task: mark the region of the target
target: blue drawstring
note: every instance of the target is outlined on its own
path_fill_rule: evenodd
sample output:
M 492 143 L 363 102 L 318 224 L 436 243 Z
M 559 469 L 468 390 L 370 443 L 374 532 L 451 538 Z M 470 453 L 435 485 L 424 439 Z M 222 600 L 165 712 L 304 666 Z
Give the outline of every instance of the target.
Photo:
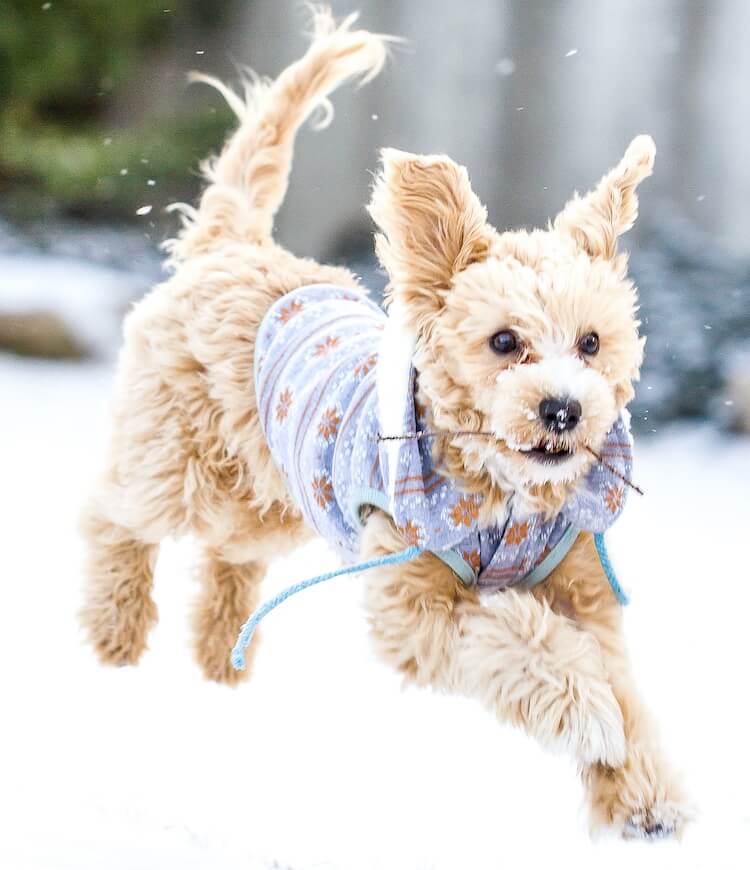
M 343 575 L 365 571 L 377 567 L 398 564 L 413 560 L 424 551 L 416 546 L 411 546 L 404 551 L 372 560 L 344 567 L 306 580 L 295 584 L 287 588 L 260 606 L 243 625 L 231 654 L 231 662 L 234 669 L 241 670 L 245 668 L 245 652 L 258 625 L 266 615 L 290 597 L 303 590 L 317 584 Z
M 237 671 L 245 668 L 245 652 L 259 623 L 274 609 L 292 596 L 310 587 L 331 579 L 348 574 L 362 572 L 376 567 L 398 564 L 411 561 L 425 551 L 414 545 L 404 551 L 372 560 L 340 568 L 295 584 L 287 588 L 260 606 L 243 625 L 231 654 L 231 664 Z M 594 539 L 597 552 L 609 583 L 619 603 L 625 605 L 629 604 L 629 599 L 617 579 L 606 549 L 603 534 L 595 534 Z
M 614 569 L 608 555 L 602 532 L 594 535 L 595 546 L 600 559 L 601 564 L 615 596 L 618 602 L 624 606 L 630 603 L 629 598 L 620 585 L 615 574 Z

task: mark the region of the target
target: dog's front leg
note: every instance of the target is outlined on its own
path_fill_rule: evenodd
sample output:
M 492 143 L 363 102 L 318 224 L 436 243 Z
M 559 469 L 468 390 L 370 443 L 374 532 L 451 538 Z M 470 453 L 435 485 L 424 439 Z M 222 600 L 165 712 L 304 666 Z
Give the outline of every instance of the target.
M 581 535 L 563 562 L 543 586 L 538 587 L 535 594 L 540 600 L 546 600 L 556 611 L 573 615 L 577 623 L 597 640 L 613 690 L 622 710 L 626 741 L 625 763 L 611 766 L 601 763 L 585 766 L 583 772 L 593 829 L 608 828 L 617 830 L 625 837 L 654 838 L 680 834 L 692 815 L 678 780 L 665 757 L 651 717 L 641 701 L 631 675 L 622 628 L 621 606 L 617 602 L 601 567 L 591 535 Z
M 474 592 L 465 588 L 440 559 L 428 553 L 405 565 L 379 568 L 371 573 L 368 588 L 368 604 L 372 633 L 380 656 L 415 683 L 477 698 L 502 720 L 520 725 L 545 745 L 569 750 L 581 764 L 621 765 L 625 753 L 622 714 L 610 686 L 595 639 L 531 595 L 512 591 L 497 594 L 482 604 Z M 369 558 L 404 550 L 404 541 L 384 514 L 378 512 L 369 517 L 363 539 L 364 554 Z

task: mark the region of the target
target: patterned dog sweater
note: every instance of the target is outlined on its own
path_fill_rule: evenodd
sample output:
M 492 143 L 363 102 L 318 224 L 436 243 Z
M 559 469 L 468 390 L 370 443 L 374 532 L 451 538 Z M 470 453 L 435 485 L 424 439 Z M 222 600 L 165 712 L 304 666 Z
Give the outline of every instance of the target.
M 623 510 L 626 492 L 621 479 L 597 462 L 585 476 L 558 515 L 550 519 L 540 514 L 520 514 L 510 505 L 503 525 L 480 529 L 478 520 L 482 497 L 465 492 L 434 469 L 428 440 L 411 439 L 385 444 L 377 436 L 418 431 L 420 422 L 414 403 L 415 372 L 411 369 L 403 380 L 401 432 L 382 432 L 377 372 L 379 348 L 388 317 L 376 304 L 355 290 L 321 284 L 302 287 L 279 299 L 265 315 L 256 340 L 255 385 L 261 424 L 272 455 L 307 523 L 329 542 L 347 562 L 358 559 L 362 507 L 372 505 L 389 513 L 407 543 L 432 552 L 450 566 L 464 583 L 492 591 L 520 584 L 530 585 L 545 578 L 567 553 L 580 531 L 604 532 Z M 624 477 L 631 476 L 632 442 L 623 418 L 617 419 L 599 452 Z

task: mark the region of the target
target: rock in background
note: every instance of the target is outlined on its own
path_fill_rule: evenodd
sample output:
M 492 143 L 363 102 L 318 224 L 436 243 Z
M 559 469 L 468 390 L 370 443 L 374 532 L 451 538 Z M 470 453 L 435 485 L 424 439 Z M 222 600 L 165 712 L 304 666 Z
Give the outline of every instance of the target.
M 23 355 L 60 359 L 111 358 L 120 347 L 122 319 L 129 305 L 140 297 L 160 275 L 160 253 L 137 229 L 130 227 L 113 228 L 84 226 L 66 223 L 37 226 L 23 233 L 0 222 L 0 349 Z

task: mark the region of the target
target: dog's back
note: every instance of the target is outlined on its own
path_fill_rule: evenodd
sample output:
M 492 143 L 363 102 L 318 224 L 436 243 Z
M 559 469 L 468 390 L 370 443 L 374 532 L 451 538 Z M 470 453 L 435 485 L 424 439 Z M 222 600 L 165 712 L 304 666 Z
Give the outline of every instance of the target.
M 384 38 L 353 27 L 354 16 L 337 26 L 326 11 L 315 15 L 315 34 L 307 53 L 272 82 L 249 81 L 241 98 L 217 81 L 200 76 L 221 91 L 240 121 L 218 158 L 203 166 L 208 183 L 197 209 L 180 204 L 184 229 L 168 246 L 173 276 L 150 293 L 127 318 L 116 389 L 113 433 L 107 468 L 86 511 L 82 526 L 89 548 L 87 600 L 81 618 L 102 661 L 118 664 L 136 662 L 145 647 L 146 633 L 157 617 L 149 592 L 158 544 L 165 536 L 195 531 L 205 545 L 204 594 L 195 617 L 197 654 L 207 676 L 233 682 L 228 656 L 237 628 L 252 606 L 258 579 L 271 555 L 302 536 L 302 523 L 271 460 L 259 425 L 253 383 L 253 360 L 256 332 L 265 312 L 279 297 L 302 285 L 324 281 L 357 290 L 356 279 L 348 271 L 294 256 L 272 242 L 273 220 L 286 192 L 296 131 L 318 106 L 330 111 L 327 96 L 347 78 L 376 76 L 385 59 Z

